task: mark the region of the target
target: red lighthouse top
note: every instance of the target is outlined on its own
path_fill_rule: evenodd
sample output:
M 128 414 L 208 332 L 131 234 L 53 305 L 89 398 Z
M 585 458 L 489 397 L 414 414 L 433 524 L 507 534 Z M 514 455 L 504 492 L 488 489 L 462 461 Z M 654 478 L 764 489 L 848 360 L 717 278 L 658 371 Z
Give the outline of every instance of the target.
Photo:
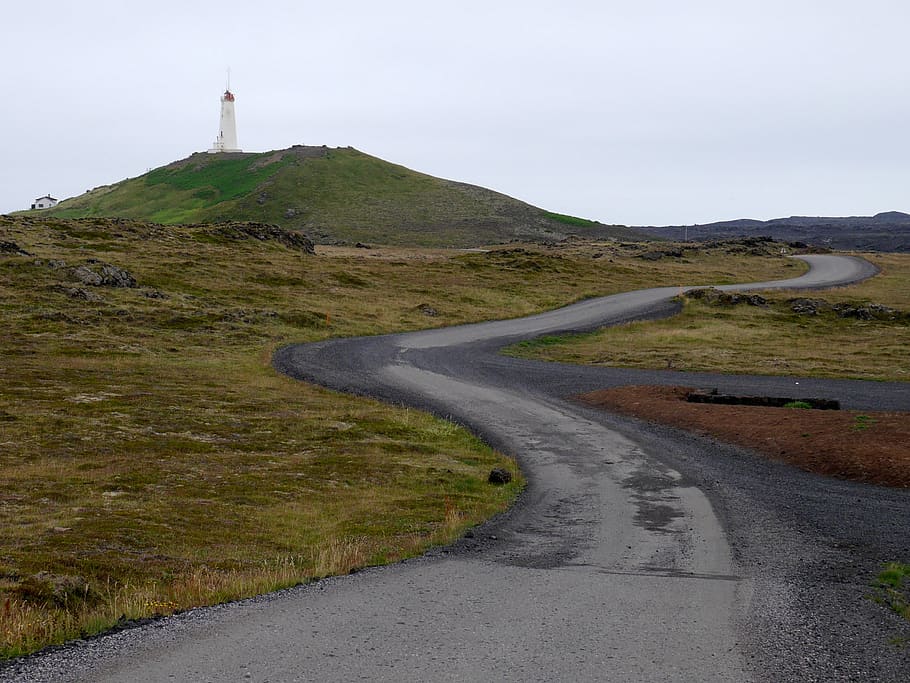
M 229 91 L 231 90 L 226 90 L 223 96 L 224 101 L 228 101 L 232 102 L 235 101 L 235 96 Z

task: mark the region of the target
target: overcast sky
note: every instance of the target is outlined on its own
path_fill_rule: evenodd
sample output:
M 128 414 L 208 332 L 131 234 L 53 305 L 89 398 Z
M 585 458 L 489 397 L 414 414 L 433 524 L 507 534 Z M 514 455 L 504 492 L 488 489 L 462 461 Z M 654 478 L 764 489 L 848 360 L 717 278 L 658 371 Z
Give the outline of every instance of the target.
M 906 0 L 747 0 L 459 1 L 164 0 L 136 4 L 117 0 L 3 0 L 0 28 L 3 98 L 0 108 L 0 212 L 23 209 L 44 192 L 63 199 L 210 148 L 218 129 L 219 99 L 230 66 L 241 148 L 259 152 L 302 144 L 346 146 L 434 175 L 489 187 L 550 210 L 622 224 L 674 224 L 799 215 L 862 215 L 910 208 L 910 50 L 907 39 L 910 5 Z

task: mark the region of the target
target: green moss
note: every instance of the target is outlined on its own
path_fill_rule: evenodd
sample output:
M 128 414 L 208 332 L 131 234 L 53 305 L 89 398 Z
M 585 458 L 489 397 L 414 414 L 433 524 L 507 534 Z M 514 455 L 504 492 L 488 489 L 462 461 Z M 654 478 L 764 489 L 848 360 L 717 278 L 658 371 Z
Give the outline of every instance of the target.
M 550 212 L 545 212 L 546 216 L 558 222 L 578 227 L 588 227 L 600 224 L 596 221 L 568 215 Z
M 290 160 L 283 157 L 279 160 L 262 164 L 264 153 L 233 158 L 222 155 L 212 155 L 207 161 L 204 156 L 196 163 L 188 163 L 181 166 L 168 166 L 155 169 L 144 176 L 145 185 L 152 186 L 164 184 L 182 191 L 193 190 L 191 197 L 205 202 L 204 206 L 210 206 L 220 201 L 227 201 L 248 193 L 279 171 Z

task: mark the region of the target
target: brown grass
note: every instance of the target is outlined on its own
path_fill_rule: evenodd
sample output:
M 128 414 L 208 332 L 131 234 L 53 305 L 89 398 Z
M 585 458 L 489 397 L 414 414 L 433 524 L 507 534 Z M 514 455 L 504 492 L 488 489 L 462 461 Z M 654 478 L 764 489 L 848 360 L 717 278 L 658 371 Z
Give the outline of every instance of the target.
M 272 241 L 223 239 L 204 228 L 159 227 L 124 221 L 23 220 L 0 217 L 0 240 L 14 241 L 31 255 L 0 255 L 0 313 L 6 326 L 0 338 L 0 465 L 5 477 L 0 499 L 0 656 L 14 656 L 132 619 L 246 596 L 370 564 L 395 561 L 449 540 L 509 505 L 523 484 L 514 464 L 457 427 L 422 414 L 320 389 L 277 375 L 268 364 L 273 350 L 281 343 L 405 330 L 532 313 L 586 297 L 649 285 L 734 278 L 738 270 L 748 279 L 791 276 L 799 266 L 778 257 L 708 251 L 662 264 L 637 260 L 640 245 L 568 245 L 561 248 L 512 247 L 487 253 L 398 249 L 322 249 L 309 257 Z M 93 259 L 128 269 L 140 283 L 137 289 L 94 288 L 78 283 L 54 260 L 77 266 Z M 490 487 L 485 475 L 499 465 L 517 474 L 509 486 Z M 69 295 L 74 287 L 98 296 L 98 302 Z
M 546 339 L 515 345 L 508 353 L 530 358 L 584 364 L 713 372 L 834 377 L 902 381 L 910 379 L 910 356 L 905 352 L 910 344 L 910 327 L 904 318 L 893 321 L 843 318 L 830 311 L 818 316 L 797 315 L 786 300 L 793 297 L 820 297 L 832 302 L 874 302 L 906 311 L 910 295 L 910 255 L 868 255 L 883 270 L 881 275 L 856 285 L 819 292 L 764 292 L 770 303 L 766 308 L 746 305 L 720 306 L 687 298 L 681 314 L 665 320 L 637 322 L 606 328 L 591 334 Z
M 685 399 L 690 390 L 683 387 L 628 386 L 594 392 L 578 397 L 584 402 L 609 410 L 707 435 L 757 451 L 773 459 L 783 461 L 813 473 L 885 486 L 908 488 L 910 482 L 910 412 L 838 411 L 688 403 Z

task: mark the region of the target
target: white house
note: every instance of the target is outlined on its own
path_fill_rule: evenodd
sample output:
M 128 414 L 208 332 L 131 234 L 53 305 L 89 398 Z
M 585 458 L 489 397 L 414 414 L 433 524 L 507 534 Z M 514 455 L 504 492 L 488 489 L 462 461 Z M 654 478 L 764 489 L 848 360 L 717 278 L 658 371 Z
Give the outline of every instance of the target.
M 31 206 L 31 209 L 47 209 L 53 207 L 58 204 L 58 200 L 54 198 L 49 195 L 45 195 L 45 196 L 35 199 Z

